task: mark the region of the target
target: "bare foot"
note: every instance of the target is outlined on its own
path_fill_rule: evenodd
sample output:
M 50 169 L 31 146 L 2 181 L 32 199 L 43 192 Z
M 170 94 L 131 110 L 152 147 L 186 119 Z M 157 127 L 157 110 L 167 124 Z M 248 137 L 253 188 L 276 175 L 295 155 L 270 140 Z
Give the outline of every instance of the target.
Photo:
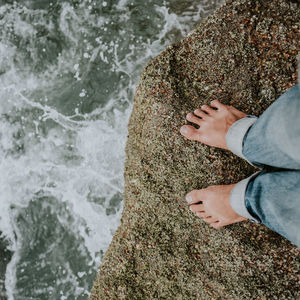
M 217 100 L 211 101 L 211 106 L 207 105 L 202 105 L 200 109 L 196 109 L 194 113 L 190 113 L 185 117 L 188 121 L 195 124 L 199 126 L 199 129 L 189 125 L 185 125 L 180 128 L 181 134 L 188 139 L 198 141 L 207 145 L 225 149 L 228 149 L 226 142 L 226 134 L 229 128 L 233 123 L 247 115 L 233 107 L 222 104 Z
M 235 212 L 232 208 L 230 204 L 230 194 L 235 184 L 225 185 L 211 186 L 207 188 L 199 190 L 194 190 L 186 195 L 186 200 L 190 206 L 190 210 L 192 211 L 200 217 L 206 222 L 210 224 L 213 228 L 217 229 L 227 225 L 239 222 L 246 220 L 246 219 Z

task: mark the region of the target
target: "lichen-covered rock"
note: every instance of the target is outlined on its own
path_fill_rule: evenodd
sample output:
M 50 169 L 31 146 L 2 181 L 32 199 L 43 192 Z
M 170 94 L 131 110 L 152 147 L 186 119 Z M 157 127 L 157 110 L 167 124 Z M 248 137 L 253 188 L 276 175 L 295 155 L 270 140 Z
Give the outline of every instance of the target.
M 300 49 L 300 1 L 274 0 L 261 1 L 255 0 L 229 1 L 205 21 L 186 38 L 179 43 L 170 47 L 145 67 L 136 92 L 135 101 L 129 125 L 129 133 L 126 151 L 124 209 L 121 223 L 106 254 L 91 294 L 90 300 L 122 299 L 300 299 L 300 267 L 299 250 L 282 237 L 263 226 L 245 222 L 231 225 L 216 231 L 189 211 L 182 197 L 191 190 L 203 188 L 210 185 L 236 183 L 256 170 L 230 152 L 212 148 L 196 142 L 185 140 L 179 133 L 180 126 L 185 123 L 185 115 L 190 111 L 215 99 L 251 114 L 260 115 L 277 97 L 297 82 L 297 54 Z

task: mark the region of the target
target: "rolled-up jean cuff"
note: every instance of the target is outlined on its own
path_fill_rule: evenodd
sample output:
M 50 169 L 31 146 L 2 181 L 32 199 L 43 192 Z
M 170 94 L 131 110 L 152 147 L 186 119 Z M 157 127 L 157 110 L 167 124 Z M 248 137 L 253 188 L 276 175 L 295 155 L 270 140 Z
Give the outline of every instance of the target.
M 245 158 L 242 152 L 243 148 L 243 141 L 246 134 L 249 129 L 257 119 L 257 117 L 252 115 L 249 115 L 233 123 L 229 129 L 226 135 L 226 142 L 227 146 L 233 153 L 242 158 L 248 161 L 246 157 Z M 251 162 L 248 163 L 252 164 Z
M 249 177 L 237 183 L 232 190 L 230 196 L 230 202 L 231 206 L 235 212 L 244 217 L 255 223 L 261 223 L 261 221 L 252 216 L 248 211 L 246 207 L 245 198 L 245 197 L 247 186 L 249 182 L 252 178 L 257 176 L 260 172 L 256 172 Z

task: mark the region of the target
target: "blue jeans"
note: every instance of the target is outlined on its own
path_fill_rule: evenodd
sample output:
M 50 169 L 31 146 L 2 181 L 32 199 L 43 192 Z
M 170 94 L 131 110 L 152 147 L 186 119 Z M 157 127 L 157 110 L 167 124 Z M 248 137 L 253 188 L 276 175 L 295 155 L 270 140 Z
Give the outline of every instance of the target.
M 261 171 L 237 184 L 231 194 L 231 205 L 238 213 L 258 223 L 262 223 L 269 228 L 283 236 L 300 248 L 300 87 L 296 85 L 285 93 L 278 99 L 258 118 L 249 116 L 234 123 L 229 130 L 226 137 L 228 146 L 233 152 L 247 160 L 252 164 L 261 168 Z

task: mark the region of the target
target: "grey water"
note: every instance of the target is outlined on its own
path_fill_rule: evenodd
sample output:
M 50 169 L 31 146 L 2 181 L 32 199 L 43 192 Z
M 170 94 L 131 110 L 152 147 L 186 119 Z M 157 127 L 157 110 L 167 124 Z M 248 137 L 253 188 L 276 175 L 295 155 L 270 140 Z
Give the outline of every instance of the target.
M 61 1 L 31 0 L 18 1 L 0 0 L 0 233 L 0 299 L 18 300 L 35 299 L 87 299 L 104 254 L 119 224 L 122 208 L 124 149 L 126 141 L 128 119 L 132 108 L 134 92 L 142 68 L 152 58 L 187 34 L 206 16 L 222 4 L 223 0 L 172 0 L 168 1 L 158 0 L 65 0 Z

